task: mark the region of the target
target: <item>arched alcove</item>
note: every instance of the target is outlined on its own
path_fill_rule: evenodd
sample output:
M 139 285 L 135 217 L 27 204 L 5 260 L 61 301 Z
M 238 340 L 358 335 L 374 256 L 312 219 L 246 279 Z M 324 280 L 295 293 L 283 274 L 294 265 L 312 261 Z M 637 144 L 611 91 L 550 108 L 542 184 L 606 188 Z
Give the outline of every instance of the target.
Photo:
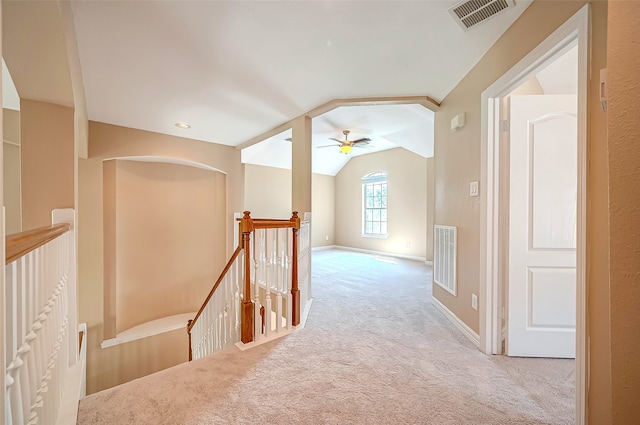
M 205 165 L 167 158 L 149 157 L 128 157 L 110 159 L 103 162 L 104 262 L 104 304 L 104 339 L 118 343 L 160 332 L 173 330 L 178 326 L 186 326 L 186 317 L 195 314 L 225 263 L 226 174 Z

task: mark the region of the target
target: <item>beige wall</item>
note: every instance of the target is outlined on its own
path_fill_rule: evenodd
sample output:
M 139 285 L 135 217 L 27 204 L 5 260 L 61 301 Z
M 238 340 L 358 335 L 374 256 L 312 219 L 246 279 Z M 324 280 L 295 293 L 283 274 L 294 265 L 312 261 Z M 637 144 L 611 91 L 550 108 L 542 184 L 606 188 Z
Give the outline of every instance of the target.
M 336 200 L 335 241 L 336 245 L 424 258 L 426 254 L 426 236 L 427 186 L 427 163 L 425 159 L 402 148 L 397 148 L 352 158 L 336 176 L 335 183 Z M 362 187 L 361 178 L 371 172 L 387 172 L 388 180 L 388 239 L 362 237 Z M 407 247 L 409 241 L 411 246 Z
M 312 234 L 312 247 L 330 246 L 335 245 L 335 185 L 336 177 L 319 174 L 312 174 L 312 224 L 311 228 Z
M 244 164 L 245 175 L 245 189 L 244 206 L 243 210 L 247 210 L 251 212 L 251 216 L 255 218 L 266 218 L 283 219 L 290 218 L 292 213 L 291 200 L 292 202 L 291 191 L 291 170 L 250 164 Z
M 87 374 L 87 391 L 91 393 L 117 385 L 126 381 L 176 364 L 187 359 L 188 350 L 186 332 L 182 330 L 104 349 L 99 346 L 103 338 L 103 313 L 105 268 L 103 261 L 103 160 L 117 157 L 136 156 L 155 156 L 197 162 L 227 172 L 226 181 L 227 204 L 225 224 L 226 251 L 223 255 L 225 261 L 233 251 L 233 239 L 231 235 L 234 211 L 242 209 L 243 193 L 243 178 L 239 150 L 231 147 L 94 122 L 89 122 L 89 159 L 79 161 L 79 204 L 78 208 L 79 248 L 79 294 L 80 322 L 87 322 L 89 335 Z
M 478 312 L 471 308 L 471 293 L 478 293 L 480 251 L 479 246 L 480 207 L 478 198 L 470 198 L 468 194 L 469 182 L 480 180 L 480 103 L 481 93 L 583 6 L 585 1 L 535 1 L 443 101 L 435 119 L 435 223 L 458 226 L 458 296 L 454 297 L 437 286 L 433 288 L 434 296 L 476 332 L 480 329 Z M 606 176 L 606 116 L 598 110 L 597 77 L 590 82 L 588 105 L 588 144 L 589 166 L 587 178 L 588 193 L 587 230 L 588 268 L 587 272 L 588 296 L 588 313 L 591 354 L 591 372 L 589 402 L 590 423 L 608 424 L 607 413 L 610 408 L 608 374 L 608 329 L 607 258 L 606 201 L 607 197 Z M 605 2 L 592 2 L 592 45 L 591 74 L 597 76 L 600 69 L 606 67 L 606 27 L 607 11 Z M 450 131 L 450 119 L 459 112 L 466 112 L 466 126 L 457 132 Z
M 115 228 L 109 229 L 115 233 L 115 261 L 104 261 L 115 265 L 116 285 L 112 288 L 115 292 L 116 332 L 121 332 L 137 325 L 164 317 L 197 311 L 225 264 L 225 196 L 226 176 L 219 172 L 181 165 L 163 163 L 115 160 L 115 209 L 105 206 L 105 220 L 108 211 L 115 210 Z
M 426 187 L 426 198 L 427 202 L 426 217 L 426 261 L 433 262 L 433 255 L 434 245 L 433 241 L 435 208 L 434 209 L 435 189 L 435 160 L 433 157 L 426 159 L 427 174 Z
M 3 147 L 4 154 L 3 161 L 3 182 L 5 215 L 5 228 L 6 234 L 13 234 L 21 231 L 21 169 L 20 146 L 20 112 L 15 110 L 3 109 L 3 121 L 4 125 L 3 140 L 4 140 Z
M 292 208 L 300 213 L 300 217 L 303 217 L 305 212 L 310 212 L 312 209 L 312 197 L 311 193 L 312 181 L 312 167 L 311 136 L 312 130 L 311 118 L 307 116 L 300 116 L 292 121 L 292 168 L 291 172 L 292 178 Z
M 608 127 L 609 197 L 610 265 L 610 299 L 611 383 L 612 423 L 617 424 L 638 423 L 638 409 L 640 394 L 640 323 L 638 319 L 640 312 L 640 265 L 638 261 L 640 250 L 640 193 L 637 189 L 640 181 L 640 111 L 638 74 L 640 70 L 640 52 L 637 44 L 640 39 L 640 2 L 613 0 L 609 2 L 608 49 L 608 76 L 609 92 Z
M 244 210 L 250 210 L 253 218 L 290 218 L 292 211 L 292 191 L 291 170 L 248 164 L 244 164 L 245 189 Z M 312 241 L 312 247 L 335 245 L 335 176 L 312 174 L 312 206 L 313 210 Z
M 22 229 L 27 230 L 51 224 L 51 210 L 58 208 L 74 208 L 74 160 L 75 156 L 74 137 L 74 109 L 66 107 L 37 101 L 21 99 L 20 126 L 22 169 Z

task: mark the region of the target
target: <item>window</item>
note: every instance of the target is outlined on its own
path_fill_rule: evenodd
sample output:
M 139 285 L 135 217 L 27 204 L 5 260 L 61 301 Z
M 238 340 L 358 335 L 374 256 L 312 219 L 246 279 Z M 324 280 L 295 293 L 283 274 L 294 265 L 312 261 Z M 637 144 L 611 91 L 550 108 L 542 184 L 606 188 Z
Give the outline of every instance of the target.
M 387 233 L 387 173 L 376 172 L 363 177 L 362 179 L 363 201 L 363 236 L 386 237 Z

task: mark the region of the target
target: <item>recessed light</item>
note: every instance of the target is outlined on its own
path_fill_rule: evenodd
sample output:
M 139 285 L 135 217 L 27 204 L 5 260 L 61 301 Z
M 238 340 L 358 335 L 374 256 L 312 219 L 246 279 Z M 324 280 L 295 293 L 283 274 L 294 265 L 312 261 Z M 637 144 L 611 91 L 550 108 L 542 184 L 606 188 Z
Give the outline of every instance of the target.
M 176 125 L 175 126 L 181 129 L 188 129 L 192 127 L 188 124 L 183 122 L 178 122 L 174 124 Z

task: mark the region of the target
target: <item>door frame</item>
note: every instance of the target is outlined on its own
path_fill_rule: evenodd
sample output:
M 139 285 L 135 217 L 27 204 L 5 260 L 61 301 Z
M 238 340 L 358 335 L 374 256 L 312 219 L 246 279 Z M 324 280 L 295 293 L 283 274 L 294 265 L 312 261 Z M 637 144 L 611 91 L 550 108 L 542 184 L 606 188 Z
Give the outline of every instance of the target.
M 581 425 L 586 422 L 586 408 L 588 368 L 586 325 L 586 205 L 587 135 L 587 103 L 590 43 L 590 8 L 587 4 L 481 94 L 481 156 L 480 197 L 481 209 L 480 232 L 480 250 L 481 256 L 479 277 L 481 301 L 479 305 L 479 325 L 480 349 L 487 354 L 501 354 L 502 329 L 501 324 L 503 305 L 503 272 L 505 253 L 503 247 L 505 234 L 504 223 L 508 223 L 508 213 L 504 205 L 505 193 L 500 184 L 501 169 L 508 169 L 500 148 L 503 134 L 501 122 L 504 116 L 504 98 L 512 91 L 541 69 L 556 59 L 578 43 L 578 149 L 576 264 L 576 406 L 576 424 Z

